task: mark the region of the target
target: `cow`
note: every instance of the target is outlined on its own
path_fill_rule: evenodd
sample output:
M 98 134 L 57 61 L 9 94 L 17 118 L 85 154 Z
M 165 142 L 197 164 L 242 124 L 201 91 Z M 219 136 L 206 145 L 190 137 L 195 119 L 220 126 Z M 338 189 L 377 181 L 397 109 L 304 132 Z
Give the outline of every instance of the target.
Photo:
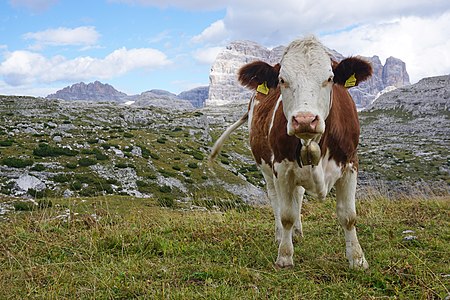
M 350 268 L 368 268 L 368 264 L 358 240 L 355 226 L 356 218 L 355 198 L 358 166 L 357 149 L 360 131 L 356 107 L 347 89 L 356 85 L 372 76 L 372 66 L 360 57 L 348 57 L 338 63 L 332 59 L 330 54 L 317 38 L 311 36 L 291 42 L 286 49 L 279 63 L 273 66 L 261 61 L 252 62 L 243 66 L 238 73 L 238 79 L 242 85 L 255 91 L 245 115 L 229 127 L 214 144 L 210 156 L 211 162 L 216 157 L 229 135 L 242 124 L 248 122 L 250 148 L 254 158 L 262 173 L 266 183 L 268 197 L 272 206 L 275 220 L 275 238 L 278 244 L 277 268 L 293 267 L 293 236 L 303 235 L 300 216 L 302 203 L 305 192 L 317 199 L 324 199 L 334 185 L 335 189 L 337 217 L 344 231 L 347 257 Z

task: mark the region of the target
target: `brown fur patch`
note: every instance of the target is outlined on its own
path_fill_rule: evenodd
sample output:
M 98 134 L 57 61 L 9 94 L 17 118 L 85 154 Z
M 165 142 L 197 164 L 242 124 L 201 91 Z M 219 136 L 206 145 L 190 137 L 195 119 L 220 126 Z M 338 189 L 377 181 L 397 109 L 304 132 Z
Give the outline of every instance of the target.
M 273 125 L 272 130 L 269 137 L 269 141 L 274 157 L 274 162 L 280 162 L 285 159 L 287 159 L 290 161 L 297 161 L 297 149 L 300 141 L 297 137 L 287 135 L 287 121 L 283 112 L 283 106 L 281 102 L 276 112 Z
M 349 93 L 344 87 L 334 84 L 332 92 L 332 106 L 329 114 L 325 122 L 325 131 L 319 144 L 323 155 L 325 154 L 327 148 L 330 150 L 330 159 L 334 159 L 339 164 L 353 163 L 355 168 L 358 169 L 357 147 L 359 139 L 360 130 L 356 107 Z
M 264 95 L 257 92 L 255 101 L 259 102 L 254 108 L 250 134 L 250 144 L 255 161 L 260 165 L 264 161 L 271 165 L 271 156 L 272 152 L 268 141 L 269 129 L 274 109 L 277 101 L 280 95 L 280 88 L 269 89 L 269 95 Z

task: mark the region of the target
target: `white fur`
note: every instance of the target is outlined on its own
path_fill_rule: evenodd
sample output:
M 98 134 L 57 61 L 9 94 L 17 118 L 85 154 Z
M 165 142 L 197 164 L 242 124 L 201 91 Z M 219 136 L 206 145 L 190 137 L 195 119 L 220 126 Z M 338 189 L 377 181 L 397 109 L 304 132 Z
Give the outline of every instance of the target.
M 329 55 L 326 50 L 313 36 L 302 40 L 292 42 L 286 49 L 282 59 L 279 77 L 284 83 L 280 83 L 281 92 L 283 96 L 283 109 L 287 122 L 287 132 L 290 136 L 295 134 L 292 122 L 293 117 L 301 113 L 310 113 L 315 116 L 319 116 L 319 123 L 316 130 L 319 134 L 323 133 L 325 129 L 325 120 L 329 113 L 331 102 L 331 95 L 332 83 L 327 80 L 333 76 Z

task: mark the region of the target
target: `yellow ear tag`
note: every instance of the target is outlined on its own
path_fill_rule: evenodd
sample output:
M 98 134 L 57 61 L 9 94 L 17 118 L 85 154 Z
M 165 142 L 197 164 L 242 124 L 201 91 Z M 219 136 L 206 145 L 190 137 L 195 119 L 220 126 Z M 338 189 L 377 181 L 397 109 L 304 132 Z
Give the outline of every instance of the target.
M 353 87 L 356 85 L 357 79 L 355 77 L 355 73 L 353 73 L 346 81 L 344 85 L 344 87 L 348 88 Z
M 269 88 L 267 86 L 267 82 L 263 82 L 262 84 L 258 85 L 257 90 L 257 92 L 259 92 L 265 95 L 267 95 L 269 92 Z

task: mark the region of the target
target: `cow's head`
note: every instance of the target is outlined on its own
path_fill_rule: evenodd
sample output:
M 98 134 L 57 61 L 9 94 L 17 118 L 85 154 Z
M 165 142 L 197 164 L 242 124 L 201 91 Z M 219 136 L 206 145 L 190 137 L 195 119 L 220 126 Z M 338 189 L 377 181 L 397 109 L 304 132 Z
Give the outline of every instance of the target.
M 262 84 L 270 88 L 280 87 L 284 114 L 287 120 L 287 134 L 296 136 L 301 139 L 308 140 L 319 138 L 325 132 L 325 121 L 332 106 L 331 93 L 333 84 L 343 85 L 347 87 L 354 86 L 370 77 L 372 69 L 369 63 L 359 58 L 353 57 L 347 58 L 338 63 L 331 60 L 329 52 L 314 36 L 304 39 L 294 41 L 287 47 L 280 63 L 274 66 L 261 61 L 257 61 L 246 65 L 239 70 L 239 81 L 245 86 L 256 89 Z

